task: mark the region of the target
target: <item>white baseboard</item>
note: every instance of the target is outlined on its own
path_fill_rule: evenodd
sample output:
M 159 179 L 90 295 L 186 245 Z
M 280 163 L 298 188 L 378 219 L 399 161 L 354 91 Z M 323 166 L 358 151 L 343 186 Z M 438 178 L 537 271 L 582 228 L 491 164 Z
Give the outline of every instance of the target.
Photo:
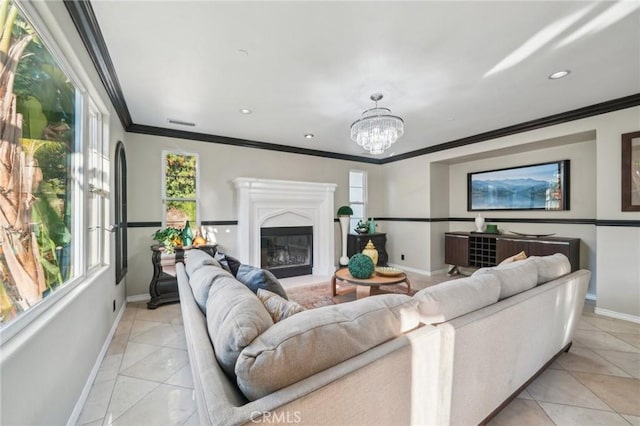
M 97 375 L 118 326 L 121 318 L 125 311 L 126 307 L 126 302 L 123 303 L 111 328 L 107 336 L 100 352 L 83 388 L 82 392 L 76 403 L 67 423 L 67 426 L 72 426 L 76 425 L 91 390 L 94 381 Z
M 151 299 L 150 295 L 147 293 L 145 294 L 141 294 L 137 295 L 127 296 L 126 300 L 128 303 L 137 302 L 145 302 L 150 300 Z
M 439 275 L 443 275 L 447 273 L 448 269 L 445 269 L 433 271 L 429 271 L 421 269 L 409 267 L 403 265 L 390 263 L 389 266 L 397 268 L 402 270 L 405 271 L 416 273 L 428 276 Z
M 640 323 L 640 316 L 631 315 L 596 307 L 595 306 L 594 312 L 596 314 L 605 316 L 618 319 L 624 320 L 636 323 Z
M 587 293 L 585 297 L 586 300 L 590 300 L 594 301 L 597 300 L 595 294 Z

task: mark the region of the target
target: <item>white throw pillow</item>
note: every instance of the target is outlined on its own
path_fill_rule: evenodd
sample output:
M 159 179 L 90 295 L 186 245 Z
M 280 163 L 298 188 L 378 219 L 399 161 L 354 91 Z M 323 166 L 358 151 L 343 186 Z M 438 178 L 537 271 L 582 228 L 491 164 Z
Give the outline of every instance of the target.
M 492 274 L 480 274 L 476 276 L 458 279 L 427 287 L 414 295 L 417 301 L 422 323 L 429 324 L 441 323 L 479 309 L 497 302 L 501 291 L 500 281 Z
M 535 287 L 538 283 L 538 272 L 535 262 L 530 258 L 524 261 L 513 262 L 493 268 L 483 268 L 475 272 L 472 277 L 481 276 L 485 274 L 490 274 L 494 275 L 499 279 L 501 288 L 499 300 L 506 298 Z
M 530 259 L 537 265 L 538 279 L 538 284 L 542 284 L 567 274 L 571 272 L 571 265 L 568 258 L 563 254 L 557 253 L 552 255 L 540 257 L 536 256 L 531 256 Z
M 387 294 L 374 296 L 348 303 L 318 308 L 301 312 L 275 324 L 263 333 L 241 352 L 235 368 L 239 388 L 249 400 L 255 400 L 349 359 L 418 326 L 419 318 L 415 300 L 408 296 Z

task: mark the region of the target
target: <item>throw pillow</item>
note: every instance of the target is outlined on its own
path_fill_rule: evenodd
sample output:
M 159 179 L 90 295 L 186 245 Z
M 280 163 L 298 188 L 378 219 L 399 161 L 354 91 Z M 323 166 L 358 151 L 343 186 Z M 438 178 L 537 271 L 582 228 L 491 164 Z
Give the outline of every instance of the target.
M 248 400 L 256 400 L 275 391 L 325 370 L 415 328 L 419 325 L 419 315 L 416 307 L 417 301 L 407 295 L 387 294 L 367 298 L 348 303 L 323 307 L 304 311 L 275 324 L 259 336 L 240 353 L 235 370 L 239 387 Z
M 517 261 L 526 260 L 527 256 L 525 252 L 521 250 L 521 252 L 512 256 L 506 258 L 501 262 L 500 262 L 498 266 L 507 264 L 512 263 Z
M 487 274 L 494 275 L 499 279 L 501 288 L 499 298 L 501 300 L 532 288 L 537 285 L 538 275 L 536 264 L 530 258 L 524 261 L 511 263 L 492 268 L 483 268 L 475 272 L 471 277 L 475 277 Z
M 241 263 L 239 260 L 224 253 L 217 252 L 215 256 L 215 260 L 217 260 L 221 266 L 229 272 L 235 277 L 237 274 L 238 268 L 240 267 Z
M 223 277 L 233 278 L 230 273 L 223 269 L 212 265 L 204 265 L 198 269 L 190 276 L 189 281 L 194 298 L 201 311 L 206 314 L 206 306 L 210 290 L 211 287 L 218 278 Z
M 190 278 L 193 274 L 193 273 L 203 266 L 208 265 L 212 265 L 221 268 L 221 264 L 204 251 L 197 249 L 194 249 L 185 251 L 185 270 Z
M 276 323 L 295 314 L 306 310 L 300 305 L 293 301 L 287 300 L 270 291 L 261 288 L 257 290 L 257 295 L 273 319 L 274 323 Z
M 563 254 L 557 253 L 552 255 L 539 257 L 535 256 L 531 256 L 530 259 L 533 260 L 537 267 L 538 275 L 538 284 L 542 284 L 560 277 L 571 272 L 571 265 L 568 258 Z
M 431 286 L 419 291 L 413 296 L 417 300 L 422 322 L 426 324 L 432 324 L 441 323 L 479 309 L 497 302 L 500 294 L 500 281 L 492 274 L 480 274 L 476 276 L 458 279 Z
M 244 284 L 252 291 L 257 294 L 258 289 L 262 288 L 262 289 L 270 291 L 277 294 L 288 301 L 288 297 L 285 291 L 275 276 L 269 271 L 248 265 L 243 264 L 237 269 L 236 279 Z
M 234 369 L 240 352 L 256 338 L 274 324 L 271 317 L 260 301 L 246 286 L 229 276 L 217 278 L 215 285 L 211 286 L 206 306 L 206 319 L 209 336 L 214 348 L 216 358 L 221 367 L 229 377 L 235 380 Z

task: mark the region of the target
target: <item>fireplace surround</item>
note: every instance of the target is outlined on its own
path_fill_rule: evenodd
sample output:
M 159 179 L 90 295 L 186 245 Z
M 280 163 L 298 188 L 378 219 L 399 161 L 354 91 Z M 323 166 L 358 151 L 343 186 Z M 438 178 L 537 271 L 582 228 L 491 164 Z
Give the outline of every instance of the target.
M 294 227 L 312 227 L 312 263 L 311 274 L 316 275 L 331 275 L 335 272 L 334 221 L 334 193 L 337 185 L 333 183 L 306 182 L 240 177 L 233 180 L 237 197 L 238 227 L 238 257 L 244 263 L 261 268 L 261 228 Z

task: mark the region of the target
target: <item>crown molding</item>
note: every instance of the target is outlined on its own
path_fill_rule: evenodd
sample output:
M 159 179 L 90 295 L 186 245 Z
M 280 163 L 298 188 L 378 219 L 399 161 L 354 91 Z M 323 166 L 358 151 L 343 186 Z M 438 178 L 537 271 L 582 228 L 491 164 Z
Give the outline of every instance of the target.
M 387 158 L 381 159 L 287 146 L 278 144 L 163 128 L 134 123 L 133 122 L 101 31 L 89 0 L 64 0 L 65 5 L 78 32 L 91 58 L 103 84 L 124 128 L 127 132 L 192 140 L 268 150 L 374 164 L 386 164 L 440 151 L 446 150 L 563 123 L 640 105 L 640 93 L 533 120 L 428 147 Z

